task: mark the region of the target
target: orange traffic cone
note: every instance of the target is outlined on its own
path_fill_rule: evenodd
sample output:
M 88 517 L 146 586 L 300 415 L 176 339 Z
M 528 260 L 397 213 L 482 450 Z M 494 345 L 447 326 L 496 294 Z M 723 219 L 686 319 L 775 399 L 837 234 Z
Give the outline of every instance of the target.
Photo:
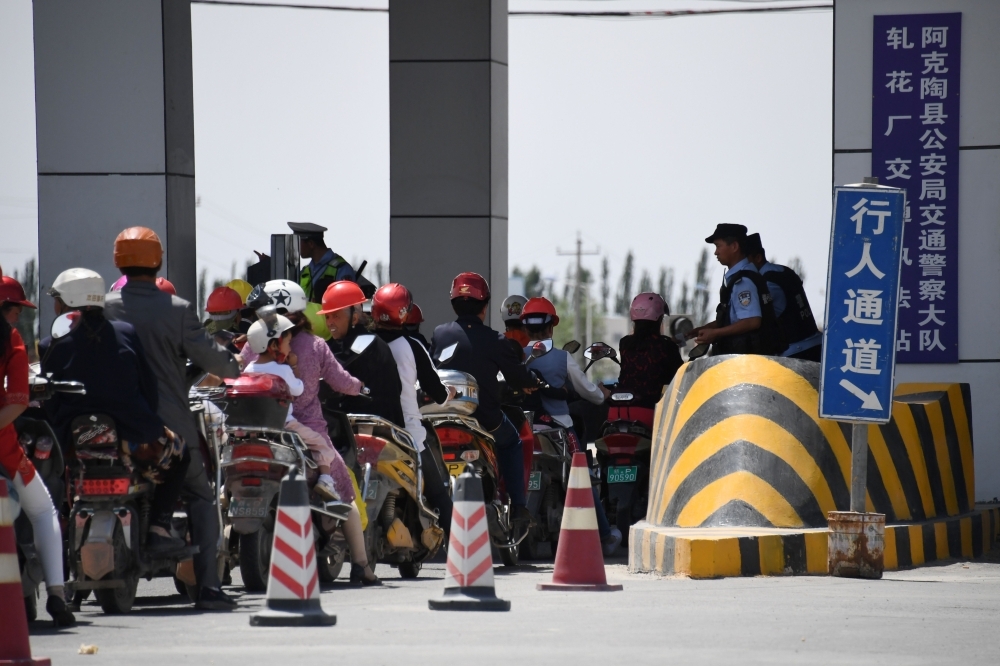
M 588 591 L 616 591 L 624 589 L 622 585 L 608 585 L 606 579 L 603 557 L 585 453 L 577 452 L 573 457 L 557 549 L 552 584 L 537 584 L 537 590 Z
M 18 559 L 15 533 L 13 528 L 17 506 L 15 502 L 10 496 L 10 481 L 0 477 L 0 624 L 3 628 L 0 632 L 0 665 L 11 665 L 26 666 L 30 665 L 49 666 L 51 662 L 48 658 L 32 659 L 28 635 L 28 629 Z
M 482 485 L 480 478 L 466 471 L 456 479 L 444 593 L 441 598 L 429 600 L 429 609 L 434 610 L 468 610 L 509 611 L 511 602 L 496 597 L 493 576 L 493 566 Z
M 265 610 L 250 617 L 250 626 L 330 626 L 336 624 L 336 616 L 325 613 L 321 607 L 308 487 L 304 478 L 298 476 L 296 468 L 292 468 L 288 475 L 282 480 L 276 517 Z

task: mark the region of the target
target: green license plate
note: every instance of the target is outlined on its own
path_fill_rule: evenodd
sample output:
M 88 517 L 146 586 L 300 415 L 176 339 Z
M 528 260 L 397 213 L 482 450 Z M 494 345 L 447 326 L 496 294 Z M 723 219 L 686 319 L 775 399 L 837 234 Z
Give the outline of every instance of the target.
M 613 466 L 608 468 L 607 483 L 634 483 L 637 479 L 638 466 Z
M 539 471 L 535 471 L 530 474 L 529 480 L 527 488 L 528 491 L 541 491 L 542 473 Z

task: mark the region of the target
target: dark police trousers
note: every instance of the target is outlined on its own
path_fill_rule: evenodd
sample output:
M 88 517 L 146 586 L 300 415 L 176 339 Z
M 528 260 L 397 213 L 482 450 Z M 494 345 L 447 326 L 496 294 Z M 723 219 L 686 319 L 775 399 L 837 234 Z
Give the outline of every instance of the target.
M 504 481 L 506 490 L 512 505 L 517 506 L 526 506 L 526 495 L 524 479 L 524 465 L 522 445 L 518 431 L 508 417 L 504 415 L 502 424 L 489 433 L 494 437 L 500 473 Z

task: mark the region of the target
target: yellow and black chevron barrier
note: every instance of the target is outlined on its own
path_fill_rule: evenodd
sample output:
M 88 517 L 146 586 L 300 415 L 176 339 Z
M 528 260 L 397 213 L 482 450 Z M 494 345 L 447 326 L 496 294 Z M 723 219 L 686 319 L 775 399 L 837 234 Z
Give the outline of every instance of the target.
M 818 418 L 818 364 L 791 359 L 748 355 L 705 358 L 682 366 L 658 408 L 652 452 L 647 520 L 654 525 L 686 527 L 728 526 L 797 528 L 826 526 L 826 512 L 849 509 L 850 425 Z M 960 515 L 974 508 L 974 477 L 969 387 L 965 384 L 901 384 L 893 404 L 892 421 L 884 426 L 869 426 L 868 510 L 887 514 L 887 523 Z
M 633 527 L 630 536 L 630 569 L 687 574 L 697 577 L 789 573 L 827 573 L 826 513 L 849 508 L 850 426 L 818 418 L 818 364 L 792 359 L 747 355 L 704 358 L 682 366 L 658 407 L 651 455 L 649 502 L 646 519 Z M 1000 531 L 1000 508 L 976 509 L 970 395 L 968 384 L 907 384 L 897 387 L 890 424 L 869 426 L 867 510 L 886 514 L 885 568 L 920 564 L 950 556 L 976 556 L 992 547 Z

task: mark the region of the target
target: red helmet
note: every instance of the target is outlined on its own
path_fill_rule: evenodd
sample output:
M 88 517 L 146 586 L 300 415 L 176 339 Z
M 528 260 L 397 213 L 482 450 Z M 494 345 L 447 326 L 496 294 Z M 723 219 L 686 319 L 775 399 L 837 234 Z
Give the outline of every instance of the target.
M 424 318 L 421 310 L 418 304 L 412 303 L 405 322 L 406 326 L 415 326 L 424 322 Z
M 406 287 L 397 283 L 389 283 L 380 287 L 373 296 L 371 314 L 377 325 L 402 326 L 406 321 L 412 305 L 412 295 Z
M 317 314 L 325 315 L 335 311 L 362 304 L 367 300 L 364 294 L 356 282 L 348 281 L 337 281 L 328 286 L 322 298 L 322 307 Z
M 220 286 L 213 290 L 207 300 L 205 308 L 206 312 L 213 314 L 217 314 L 226 313 L 235 310 L 239 310 L 243 308 L 243 302 L 238 292 L 227 286 Z
M 547 324 L 558 325 L 559 319 L 554 306 L 547 298 L 541 297 L 535 297 L 528 300 L 522 308 L 521 317 L 522 322 L 533 325 L 542 324 Z
M 27 300 L 24 290 L 20 283 L 12 277 L 3 275 L 0 279 L 0 304 L 9 303 L 31 308 L 37 308 L 34 304 Z
M 488 301 L 490 298 L 490 291 L 488 283 L 480 274 L 473 272 L 465 272 L 458 275 L 452 282 L 450 299 L 463 298 L 467 298 L 480 301 Z
M 177 294 L 176 290 L 174 286 L 170 281 L 163 277 L 157 277 L 155 283 L 158 289 L 163 292 L 173 295 Z

